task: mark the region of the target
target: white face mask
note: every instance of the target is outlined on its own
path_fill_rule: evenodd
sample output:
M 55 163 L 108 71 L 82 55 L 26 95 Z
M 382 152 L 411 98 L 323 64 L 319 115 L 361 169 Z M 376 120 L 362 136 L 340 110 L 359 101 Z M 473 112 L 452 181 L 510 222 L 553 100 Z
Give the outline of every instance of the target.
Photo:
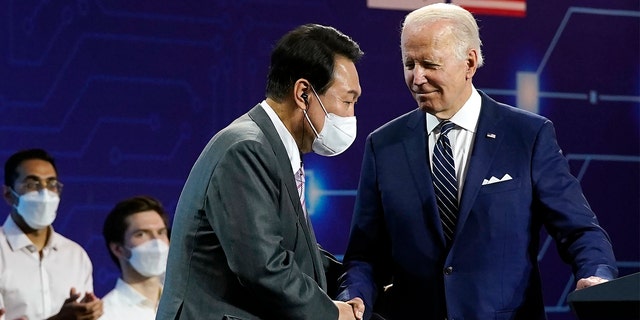
M 153 239 L 130 249 L 131 253 L 131 257 L 129 259 L 130 264 L 137 272 L 146 277 L 160 276 L 165 273 L 169 247 L 164 241 L 157 239 Z
M 50 226 L 56 218 L 57 209 L 60 201 L 59 195 L 47 189 L 42 189 L 39 191 L 32 191 L 19 196 L 14 191 L 14 195 L 18 196 L 18 203 L 15 207 L 18 213 L 29 227 L 35 230 L 39 230 Z
M 325 120 L 323 128 L 318 134 L 305 109 L 304 112 L 305 116 L 316 136 L 312 145 L 312 150 L 316 153 L 323 156 L 335 156 L 344 152 L 355 140 L 357 131 L 356 116 L 342 117 L 332 113 L 328 113 L 318 95 L 313 87 L 311 87 L 314 94 L 318 100 L 325 114 Z

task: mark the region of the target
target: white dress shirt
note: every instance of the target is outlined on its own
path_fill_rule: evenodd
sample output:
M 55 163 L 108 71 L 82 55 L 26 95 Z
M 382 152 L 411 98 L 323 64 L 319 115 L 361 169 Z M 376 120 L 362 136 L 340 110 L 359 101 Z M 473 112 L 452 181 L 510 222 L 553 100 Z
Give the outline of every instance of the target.
M 481 97 L 474 87 L 470 97 L 458 112 L 452 116 L 449 120 L 457 125 L 447 135 L 450 141 L 452 148 L 452 152 L 455 164 L 455 168 L 458 185 L 458 201 L 460 201 L 463 189 L 470 154 L 472 150 L 473 142 L 476 134 L 477 124 L 481 107 Z M 426 115 L 427 131 L 429 135 L 428 141 L 429 159 L 433 159 L 433 150 L 441 132 L 435 130 L 440 123 L 440 120 L 428 113 Z M 434 162 L 430 161 L 431 165 Z
M 45 319 L 58 313 L 66 299 L 70 296 L 70 291 L 73 286 L 78 293 L 83 295 L 87 292 L 93 292 L 92 265 L 88 255 L 82 247 L 76 243 L 55 232 L 52 226 L 49 239 L 42 251 L 42 258 L 33 243 L 15 223 L 9 215 L 0 231 L 0 307 L 6 310 L 5 316 L 0 319 L 16 319 L 22 317 L 32 320 Z
M 103 304 L 103 309 L 104 313 L 99 320 L 126 320 L 130 319 L 141 320 L 154 320 L 157 312 L 157 304 L 147 298 L 121 279 L 118 278 L 115 288 L 102 298 Z

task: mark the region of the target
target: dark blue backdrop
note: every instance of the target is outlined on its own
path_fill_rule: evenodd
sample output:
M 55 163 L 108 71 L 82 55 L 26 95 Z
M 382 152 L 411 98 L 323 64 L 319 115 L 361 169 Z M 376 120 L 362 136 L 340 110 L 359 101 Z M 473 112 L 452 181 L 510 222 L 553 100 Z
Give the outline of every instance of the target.
M 108 0 L 0 0 L 0 157 L 3 161 L 19 148 L 46 147 L 58 160 L 60 180 L 66 185 L 55 229 L 83 245 L 94 262 L 95 292 L 102 297 L 114 284 L 118 271 L 109 258 L 101 235 L 102 221 L 115 202 L 135 194 L 155 195 L 172 213 L 187 175 L 205 142 L 223 126 L 262 100 L 271 46 L 282 34 L 300 24 L 312 22 L 332 25 L 355 38 L 366 54 L 359 66 L 363 95 L 357 107 L 359 137 L 345 154 L 330 160 L 312 155 L 306 157 L 310 209 L 320 243 L 338 256 L 345 250 L 365 135 L 389 120 L 416 107 L 403 82 L 399 48 L 399 26 L 407 11 L 368 8 L 365 0 L 296 0 L 142 1 Z M 560 143 L 602 225 L 610 232 L 622 276 L 640 270 L 640 4 L 636 1 L 575 0 L 571 1 L 528 1 L 525 17 L 478 14 L 486 65 L 477 72 L 474 85 L 497 99 L 546 115 L 555 123 Z M 562 263 L 544 234 L 540 254 L 549 319 L 572 319 L 565 298 L 574 285 L 569 268 Z M 9 210 L 7 206 L 0 215 L 3 222 Z

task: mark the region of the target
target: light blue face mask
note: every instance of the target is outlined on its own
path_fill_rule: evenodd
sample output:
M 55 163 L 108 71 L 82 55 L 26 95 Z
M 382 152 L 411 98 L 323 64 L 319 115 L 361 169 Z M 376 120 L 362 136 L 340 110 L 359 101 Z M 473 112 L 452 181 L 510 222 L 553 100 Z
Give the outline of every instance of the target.
M 318 95 L 313 87 L 311 87 L 314 94 L 318 100 L 325 114 L 325 119 L 323 128 L 319 133 L 311 122 L 305 109 L 304 114 L 316 137 L 315 138 L 312 145 L 312 150 L 316 153 L 323 156 L 335 156 L 344 152 L 355 140 L 357 132 L 357 124 L 355 116 L 343 117 L 332 113 L 328 113 Z
M 35 230 L 39 230 L 47 227 L 52 224 L 55 219 L 57 214 L 57 210 L 60 200 L 59 195 L 47 189 L 42 189 L 38 191 L 32 191 L 19 196 L 14 190 L 12 190 L 13 194 L 18 198 L 18 204 L 14 206 L 18 213 L 29 227 Z

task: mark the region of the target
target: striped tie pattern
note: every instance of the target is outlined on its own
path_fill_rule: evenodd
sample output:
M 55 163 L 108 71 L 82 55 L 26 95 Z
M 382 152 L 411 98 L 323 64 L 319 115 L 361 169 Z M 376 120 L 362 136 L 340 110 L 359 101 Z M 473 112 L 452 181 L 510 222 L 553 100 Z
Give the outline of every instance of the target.
M 305 179 L 303 166 L 301 165 L 300 169 L 294 175 L 296 183 L 300 201 L 305 216 L 305 220 L 307 218 L 307 214 L 305 198 Z
M 456 125 L 446 119 L 440 126 L 440 135 L 436 143 L 433 154 L 433 163 L 432 170 L 433 184 L 437 199 L 437 203 L 446 239 L 450 243 L 453 238 L 458 212 L 458 187 L 451 145 L 447 135 Z

